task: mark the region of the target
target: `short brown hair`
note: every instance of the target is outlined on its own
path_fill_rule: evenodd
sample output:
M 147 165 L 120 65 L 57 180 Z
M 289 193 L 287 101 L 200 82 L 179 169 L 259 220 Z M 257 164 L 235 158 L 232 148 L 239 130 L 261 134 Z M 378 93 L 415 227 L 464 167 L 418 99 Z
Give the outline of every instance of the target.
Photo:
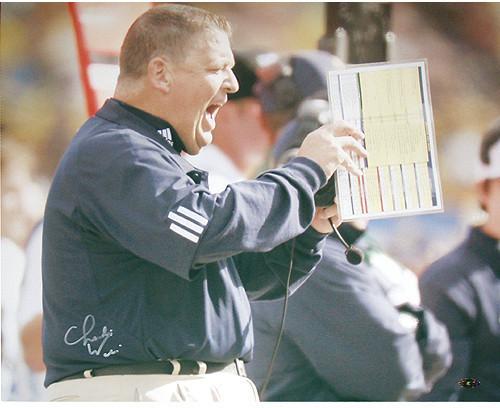
M 157 55 L 165 55 L 172 60 L 177 62 L 182 61 L 191 42 L 197 35 L 213 30 L 221 30 L 231 36 L 231 27 L 226 18 L 202 9 L 183 5 L 170 5 L 156 6 L 139 16 L 128 30 L 121 48 L 120 57 L 120 76 L 125 76 L 137 78 L 145 73 L 148 62 Z
M 499 141 L 500 137 L 500 116 L 492 124 L 487 132 L 485 133 L 481 143 L 480 151 L 480 155 L 481 161 L 485 164 L 490 164 L 490 159 L 489 155 L 491 147 L 495 145 Z

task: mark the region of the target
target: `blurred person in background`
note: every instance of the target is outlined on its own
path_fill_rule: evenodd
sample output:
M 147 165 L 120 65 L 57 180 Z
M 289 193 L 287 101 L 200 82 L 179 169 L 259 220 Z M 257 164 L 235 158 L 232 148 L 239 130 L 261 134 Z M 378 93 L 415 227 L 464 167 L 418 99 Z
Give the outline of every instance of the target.
M 426 401 L 500 401 L 500 118 L 498 118 L 483 138 L 481 145 L 477 187 L 478 197 L 480 205 L 487 215 L 487 221 L 482 225 L 471 228 L 468 236 L 464 242 L 451 252 L 435 262 L 425 271 L 420 280 L 423 304 L 434 312 L 437 317 L 446 325 L 452 341 L 453 363 L 447 374 L 436 385 L 432 392 L 422 399 Z
M 45 199 L 43 184 L 34 180 L 35 160 L 29 149 L 11 137 L 5 126 L 2 130 L 2 155 L 1 168 L 2 188 L 1 192 L 2 232 L 1 252 L 2 270 L 1 282 L 2 294 L 2 400 L 32 400 L 32 377 L 29 367 L 25 364 L 19 331 L 21 324 L 19 317 L 20 301 L 27 259 L 24 248 L 31 230 L 36 222 L 41 216 Z
M 421 308 L 417 279 L 413 272 L 404 267 L 384 253 L 365 234 L 367 220 L 341 224 L 339 230 L 349 246 L 355 242 L 364 251 L 364 262 L 355 266 L 347 261 L 344 246 L 338 237 L 330 235 L 327 239 L 322 259 L 315 272 L 301 288 L 290 297 L 288 307 L 289 314 L 268 382 L 268 373 L 281 323 L 283 306 L 283 301 L 252 301 L 252 311 L 254 318 L 255 344 L 254 358 L 247 366 L 247 371 L 261 391 L 261 399 L 268 401 L 392 401 L 413 400 L 430 389 L 435 381 L 442 376 L 451 363 L 450 343 L 444 326 L 438 322 L 430 311 Z M 276 164 L 283 164 L 295 156 L 302 141 L 309 131 L 329 120 L 329 107 L 325 89 L 299 106 L 297 117 L 285 126 L 272 153 Z
M 4 127 L 2 131 L 1 162 L 1 204 L 2 226 L 2 236 L 9 238 L 19 246 L 24 247 L 33 227 L 41 218 L 46 197 L 46 185 L 41 181 L 35 178 L 36 166 L 36 159 L 30 149 L 10 136 Z
M 43 361 L 42 342 L 42 276 L 41 265 L 42 243 L 43 221 L 40 221 L 34 228 L 27 242 L 25 249 L 25 257 L 26 261 L 24 271 L 23 281 L 20 289 L 19 310 L 19 323 L 20 337 L 24 360 L 30 371 L 29 378 L 30 400 L 42 401 L 45 400 L 45 389 L 43 385 L 45 373 L 45 366 Z
M 1 361 L 1 390 L 2 400 L 15 400 L 24 399 L 25 395 L 21 389 L 23 381 L 25 377 L 23 374 L 22 354 L 18 332 L 17 310 L 19 298 L 19 293 L 23 274 L 25 259 L 23 250 L 12 240 L 2 235 L 1 240 Z
M 276 143 L 278 133 L 284 125 L 290 122 L 296 115 L 298 107 L 302 101 L 327 87 L 326 71 L 342 68 L 343 64 L 339 58 L 325 51 L 315 50 L 304 50 L 279 57 L 276 53 L 269 53 L 260 55 L 257 71 L 258 81 L 255 87 L 255 92 L 258 97 L 262 107 L 262 119 L 264 127 L 270 132 L 272 146 Z
M 194 156 L 187 156 L 188 160 L 195 166 L 208 172 L 210 190 L 215 193 L 223 190 L 228 183 L 244 180 L 255 176 L 256 169 L 261 165 L 268 153 L 270 145 L 270 133 L 263 127 L 261 106 L 253 91 L 257 78 L 255 73 L 256 65 L 255 58 L 252 54 L 236 53 L 233 71 L 239 83 L 239 89 L 236 93 L 228 95 L 228 101 L 218 115 L 218 122 L 215 130 L 213 143 L 207 146 L 198 154 Z

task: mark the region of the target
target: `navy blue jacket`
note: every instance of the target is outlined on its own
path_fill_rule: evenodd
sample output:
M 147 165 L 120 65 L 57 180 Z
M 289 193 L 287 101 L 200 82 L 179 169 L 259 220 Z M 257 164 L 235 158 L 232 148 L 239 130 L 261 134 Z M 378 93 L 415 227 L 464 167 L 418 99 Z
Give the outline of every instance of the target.
M 209 194 L 207 174 L 194 168 L 181 156 L 173 143 L 178 137 L 174 128 L 158 129 L 112 99 L 81 127 L 62 159 L 50 189 L 45 213 L 42 262 L 44 319 L 43 328 L 44 359 L 47 366 L 46 386 L 64 377 L 86 369 L 109 365 L 177 358 L 225 363 L 239 357 L 247 361 L 252 356 L 253 332 L 249 299 L 270 299 L 283 296 L 289 265 L 292 238 L 297 236 L 292 281 L 292 291 L 305 280 L 319 260 L 324 237 L 309 227 L 314 213 L 313 195 L 326 181 L 325 174 L 316 163 L 306 158 L 297 158 L 283 168 L 262 173 L 257 180 L 234 183 L 218 194 Z
M 429 386 L 445 373 L 451 360 L 449 339 L 444 326 L 435 319 L 432 313 L 424 311 L 425 336 L 418 338 L 416 330 L 401 322 L 402 315 L 389 296 L 387 283 L 381 280 L 381 272 L 377 266 L 370 264 L 371 258 L 381 253 L 377 249 L 365 250 L 365 260 L 359 265 L 354 266 L 347 262 L 344 254 L 345 248 L 338 239 L 332 237 L 327 239 L 322 259 L 315 272 L 290 298 L 284 333 L 279 347 L 267 390 L 261 397 L 264 401 L 394 401 L 414 399 L 428 390 Z M 281 322 L 283 300 L 252 302 L 255 331 L 255 345 L 254 358 L 247 366 L 247 373 L 260 389 L 265 380 Z M 385 267 L 391 268 L 395 262 L 391 260 Z M 347 242 L 352 243 L 345 235 Z
M 481 228 L 472 228 L 466 240 L 451 252 L 434 263 L 426 270 L 420 281 L 423 302 L 446 326 L 450 335 L 453 355 L 453 364 L 447 373 L 436 385 L 430 394 L 426 395 L 422 400 L 431 401 L 500 401 L 500 241 L 483 233 Z M 470 381 L 474 386 L 463 386 L 467 379 L 475 379 L 479 382 Z

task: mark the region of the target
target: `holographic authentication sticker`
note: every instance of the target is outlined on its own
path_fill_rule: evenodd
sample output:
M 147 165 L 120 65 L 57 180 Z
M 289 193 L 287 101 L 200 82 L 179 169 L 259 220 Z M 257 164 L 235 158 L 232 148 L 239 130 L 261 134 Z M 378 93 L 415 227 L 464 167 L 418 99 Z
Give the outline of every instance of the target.
M 458 382 L 459 385 L 464 388 L 469 389 L 475 388 L 479 386 L 481 384 L 480 383 L 479 379 L 471 377 L 472 378 L 464 378 L 459 381 Z

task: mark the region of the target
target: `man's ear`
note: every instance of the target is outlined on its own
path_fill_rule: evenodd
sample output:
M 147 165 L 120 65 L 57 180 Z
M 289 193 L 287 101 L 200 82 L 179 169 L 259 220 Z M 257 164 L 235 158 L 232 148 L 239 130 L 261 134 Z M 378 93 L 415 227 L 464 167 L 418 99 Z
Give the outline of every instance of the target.
M 147 69 L 148 73 L 148 78 L 152 86 L 157 89 L 163 92 L 168 93 L 172 85 L 173 78 L 167 62 L 164 58 L 158 57 L 154 57 L 149 61 Z

